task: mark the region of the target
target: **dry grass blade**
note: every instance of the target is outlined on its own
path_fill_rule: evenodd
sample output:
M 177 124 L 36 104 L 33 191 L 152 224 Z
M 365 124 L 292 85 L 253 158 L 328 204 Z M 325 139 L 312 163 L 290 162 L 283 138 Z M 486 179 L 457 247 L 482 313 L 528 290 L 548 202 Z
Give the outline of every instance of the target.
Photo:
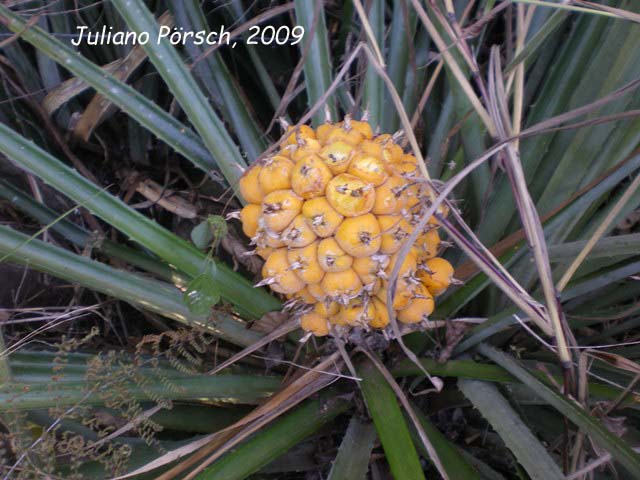
M 356 9 L 362 23 L 368 40 L 372 46 L 378 63 L 383 69 L 385 66 L 384 58 L 381 52 L 380 48 L 373 32 L 367 16 L 365 11 L 360 0 L 354 0 L 354 5 Z
M 510 142 L 505 150 L 505 165 L 529 245 L 533 253 L 544 295 L 550 323 L 553 327 L 554 335 L 557 344 L 559 357 L 564 369 L 571 370 L 573 366 L 566 339 L 565 332 L 571 335 L 565 322 L 553 281 L 544 234 L 539 216 L 529 192 L 523 168 L 514 144 Z M 497 130 L 498 137 L 502 140 L 509 138 L 511 133 L 506 94 L 504 87 L 498 48 L 493 48 L 491 54 L 489 78 L 489 110 Z
M 42 103 L 43 108 L 50 116 L 54 113 L 67 102 L 91 88 L 84 80 L 76 77 L 72 77 L 51 90 L 44 99 Z M 107 73 L 114 74 L 119 68 L 124 59 L 118 59 L 101 67 Z
M 492 136 L 495 135 L 495 127 L 491 118 L 469 82 L 459 66 L 449 51 L 447 46 L 418 0 L 412 0 L 413 6 L 434 42 L 438 48 L 445 62 L 467 96 L 470 102 Z
M 157 480 L 170 480 L 196 465 L 200 460 L 207 459 L 195 469 L 199 472 L 225 452 L 241 441 L 253 432 L 273 420 L 316 392 L 324 388 L 340 377 L 337 375 L 324 373 L 334 367 L 339 374 L 340 369 L 339 354 L 336 352 L 311 369 L 273 396 L 265 403 L 234 424 L 203 439 L 165 454 L 137 470 L 119 478 L 127 478 L 151 471 L 185 456 L 197 450 L 196 453 L 158 477 Z
M 341 366 L 337 355 L 333 354 L 322 362 L 295 381 L 281 392 L 275 395 L 264 405 L 256 410 L 261 412 L 257 419 L 247 425 L 244 419 L 237 423 L 245 426 L 227 440 L 211 455 L 186 476 L 183 480 L 190 480 L 229 450 L 264 426 L 314 394 L 336 381 L 338 377 L 331 376 L 320 373 L 333 366 L 339 374 Z
M 600 5 L 592 2 L 582 1 L 577 0 L 575 3 L 581 5 L 587 5 L 584 7 L 563 3 L 559 3 L 541 0 L 512 0 L 517 3 L 522 3 L 571 11 L 609 17 L 617 19 L 628 20 L 635 22 L 640 23 L 640 15 L 622 9 Z
M 226 360 L 207 373 L 209 375 L 214 375 L 245 357 L 247 356 L 271 342 L 297 329 L 299 325 L 297 320 L 291 320 L 263 337 L 259 340 Z
M 105 118 L 111 112 L 117 109 L 109 100 L 100 94 L 96 94 L 82 114 L 74 129 L 73 134 L 84 141 L 88 141 L 93 131 Z M 136 45 L 129 52 L 125 58 L 118 62 L 117 66 L 111 72 L 117 80 L 126 81 L 147 58 L 147 54 L 140 45 Z M 158 25 L 165 26 L 171 28 L 173 25 L 173 20 L 168 12 L 166 12 L 158 18 Z
M 608 229 L 624 207 L 635 193 L 640 185 L 640 175 L 636 175 L 636 177 L 626 190 L 622 196 L 607 215 L 590 238 L 582 250 L 567 269 L 560 280 L 558 281 L 557 288 L 559 292 L 563 291 L 576 271 Z
M 412 130 L 416 127 L 427 101 L 428 100 L 442 69 L 444 64 L 442 60 L 440 60 L 437 65 L 419 101 L 418 106 L 415 111 L 413 115 L 411 120 L 411 124 Z

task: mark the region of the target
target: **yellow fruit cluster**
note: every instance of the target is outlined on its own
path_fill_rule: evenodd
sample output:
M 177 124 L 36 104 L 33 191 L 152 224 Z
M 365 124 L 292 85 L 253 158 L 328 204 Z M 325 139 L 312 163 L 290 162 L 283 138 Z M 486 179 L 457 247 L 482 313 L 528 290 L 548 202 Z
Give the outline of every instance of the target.
M 322 124 L 315 130 L 305 125 L 290 135 L 276 154 L 248 169 L 240 181 L 241 194 L 248 203 L 240 212 L 243 230 L 256 246 L 256 251 L 265 261 L 262 271 L 264 281 L 274 291 L 308 305 L 300 316 L 301 328 L 318 336 L 328 335 L 331 325 L 356 326 L 379 329 L 387 326 L 389 321 L 386 299 L 389 276 L 397 260 L 398 251 L 419 220 L 429 192 L 419 173 L 416 158 L 404 152 L 389 134 L 375 135 L 367 121 L 357 121 L 346 117 L 343 122 Z M 434 298 L 451 284 L 453 269 L 447 261 L 436 256 L 441 246 L 436 219 L 431 219 L 427 228 L 422 232 L 401 265 L 393 304 L 398 320 L 407 324 L 421 322 L 434 310 Z

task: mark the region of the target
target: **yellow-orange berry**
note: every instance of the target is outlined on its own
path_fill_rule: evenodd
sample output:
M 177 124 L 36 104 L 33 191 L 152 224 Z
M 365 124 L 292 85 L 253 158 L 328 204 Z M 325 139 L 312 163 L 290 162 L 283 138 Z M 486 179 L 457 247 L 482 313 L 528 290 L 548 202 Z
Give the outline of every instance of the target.
M 312 333 L 316 336 L 320 337 L 328 335 L 329 331 L 329 326 L 328 319 L 314 312 L 310 312 L 305 314 L 300 317 L 300 325 L 303 330 Z
M 288 189 L 291 187 L 291 175 L 295 164 L 287 157 L 277 155 L 266 160 L 259 173 L 258 179 L 261 190 L 266 195 L 274 191 Z
M 370 256 L 355 258 L 352 267 L 356 272 L 364 285 L 374 284 L 378 281 L 386 278 L 386 274 L 385 269 L 388 265 L 389 261 L 389 256 L 387 255 L 375 254 Z
M 424 285 L 434 295 L 438 295 L 448 288 L 453 278 L 454 270 L 451 264 L 443 258 L 439 257 L 435 257 L 427 260 L 425 263 L 425 269 L 418 272 L 419 277 Z
M 286 229 L 282 232 L 281 237 L 285 244 L 291 248 L 297 248 L 304 247 L 315 241 L 317 237 L 307 222 L 303 215 L 299 214 L 292 221 Z
M 372 255 L 379 251 L 381 244 L 380 227 L 376 217 L 372 214 L 366 214 L 355 217 L 347 218 L 339 226 L 335 235 L 335 239 L 342 249 L 348 254 L 356 258 Z
M 354 299 L 342 308 L 340 314 L 342 321 L 346 324 L 353 326 L 368 326 L 371 321 L 375 319 L 375 308 L 370 300 L 363 301 L 362 299 Z
M 384 254 L 393 254 L 397 252 L 411 233 L 413 229 L 409 223 L 401 215 L 381 215 L 377 217 L 380 225 L 381 233 L 381 243 L 380 252 Z
M 269 284 L 271 289 L 279 293 L 288 294 L 292 294 L 300 290 L 305 286 L 304 282 L 297 277 L 295 273 L 290 269 L 290 265 L 287 259 L 287 250 L 283 248 L 274 251 L 267 259 L 262 269 L 262 274 L 263 278 L 272 280 Z
M 302 214 L 306 219 L 314 233 L 320 237 L 327 237 L 333 235 L 336 230 L 344 218 L 341 214 L 336 211 L 329 203 L 325 197 L 318 197 L 305 201 L 302 208 Z
M 326 295 L 332 297 L 354 297 L 362 290 L 362 284 L 357 274 L 353 269 L 350 268 L 341 272 L 327 272 L 320 283 Z
M 242 197 L 248 202 L 257 204 L 261 203 L 264 196 L 264 193 L 259 184 L 258 178 L 262 168 L 259 164 L 255 164 L 247 170 L 239 180 L 239 186 Z
M 365 182 L 359 178 L 349 174 L 340 174 L 332 179 L 328 184 L 326 190 L 326 197 L 330 205 L 341 214 L 347 217 L 354 217 L 368 213 L 374 205 L 375 199 L 375 192 L 372 184 Z
M 349 164 L 354 154 L 353 146 L 345 142 L 337 141 L 327 145 L 321 150 L 319 155 L 329 168 L 334 175 L 346 172 L 349 166 Z
M 301 125 L 297 130 L 297 131 L 288 136 L 285 143 L 289 145 L 297 145 L 300 138 L 304 140 L 309 138 L 314 140 L 316 137 L 316 133 L 313 128 L 307 125 Z M 294 132 L 295 126 L 287 126 L 287 132 Z
M 317 255 L 318 245 L 316 241 L 307 246 L 300 248 L 290 249 L 287 254 L 287 259 L 291 270 L 306 284 L 315 284 L 321 281 L 325 273 L 320 266 Z
M 375 187 L 379 186 L 387 180 L 388 176 L 383 160 L 379 157 L 369 155 L 357 154 L 352 159 L 349 165 L 347 172 L 361 179 L 365 182 L 372 184 Z
M 375 200 L 371 212 L 377 215 L 385 215 L 398 214 L 406 205 L 406 198 L 403 194 L 407 181 L 401 177 L 393 175 L 389 177 L 384 183 L 375 189 Z
M 274 232 L 280 232 L 286 228 L 301 211 L 303 200 L 291 190 L 276 190 L 266 195 L 263 200 L 262 205 L 262 213 L 266 227 Z
M 375 314 L 373 318 L 369 323 L 370 327 L 374 328 L 379 329 L 385 328 L 390 322 L 389 314 L 386 303 L 382 302 L 379 298 L 373 296 L 372 301 L 375 310 Z
M 399 311 L 397 315 L 400 322 L 407 324 L 417 323 L 428 318 L 429 315 L 433 312 L 435 305 L 433 297 L 427 288 L 419 284 L 415 290 L 409 303 L 406 307 Z
M 324 195 L 327 185 L 332 178 L 332 174 L 329 168 L 318 155 L 311 155 L 301 159 L 296 163 L 291 176 L 291 187 L 301 198 L 308 199 Z
M 242 225 L 243 232 L 250 238 L 256 235 L 258 227 L 258 223 L 260 215 L 262 210 L 261 205 L 253 204 L 249 203 L 240 212 L 240 218 Z
M 295 148 L 291 148 L 290 153 L 290 157 L 294 162 L 298 162 L 300 160 L 308 156 L 319 153 L 322 148 L 322 146 L 318 140 L 309 138 L 309 139 L 301 140 Z
M 325 272 L 341 272 L 350 268 L 353 262 L 353 258 L 342 249 L 333 237 L 329 237 L 319 241 L 318 246 L 318 260 L 321 267 Z

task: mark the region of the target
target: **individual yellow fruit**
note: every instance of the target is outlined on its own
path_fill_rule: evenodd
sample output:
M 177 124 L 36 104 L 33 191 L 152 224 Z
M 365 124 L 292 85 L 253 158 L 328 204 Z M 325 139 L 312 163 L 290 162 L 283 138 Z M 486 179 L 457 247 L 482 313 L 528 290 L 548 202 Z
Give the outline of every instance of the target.
M 329 332 L 329 325 L 327 317 L 324 317 L 314 312 L 310 312 L 305 314 L 300 317 L 300 326 L 304 331 L 313 333 L 314 335 L 319 337 L 326 336 Z
M 383 155 L 383 159 L 389 163 L 393 164 L 398 163 L 402 160 L 404 153 L 401 147 L 391 141 L 388 141 L 384 143 Z
M 372 255 L 379 251 L 381 244 L 380 226 L 376 218 L 373 214 L 366 214 L 355 217 L 347 218 L 340 224 L 335 235 L 335 239 L 342 249 L 348 254 L 356 258 Z
M 357 274 L 364 285 L 374 284 L 378 281 L 384 279 L 386 276 L 385 269 L 388 265 L 390 256 L 378 254 L 370 256 L 355 258 L 352 267 Z
M 398 284 L 400 287 L 403 281 L 408 285 L 420 283 L 417 280 L 418 254 L 418 250 L 414 247 L 412 247 L 402 261 L 398 274 Z M 400 252 L 392 255 L 386 270 L 388 276 L 391 277 L 391 276 L 396 264 L 400 257 Z
M 419 260 L 421 262 L 436 256 L 440 247 L 441 241 L 437 228 L 430 227 L 419 236 L 416 243 L 420 249 L 419 256 Z
M 335 273 L 344 271 L 350 268 L 353 262 L 353 257 L 349 256 L 339 245 L 333 237 L 321 239 L 318 244 L 318 261 L 322 269 L 326 272 L 331 272 Z
M 371 212 L 377 215 L 385 215 L 398 214 L 406 205 L 406 197 L 403 193 L 408 181 L 396 175 L 389 177 L 384 183 L 375 189 L 375 200 Z
M 258 178 L 259 184 L 262 191 L 265 195 L 277 190 L 282 190 L 291 188 L 291 174 L 295 165 L 289 158 L 283 156 L 277 155 L 266 160 L 259 173 Z
M 346 172 L 349 166 L 349 164 L 354 154 L 353 146 L 347 143 L 339 141 L 335 141 L 327 145 L 321 150 L 319 155 L 329 168 L 334 175 Z
M 357 274 L 353 269 L 350 268 L 341 272 L 327 272 L 320 283 L 326 295 L 332 297 L 354 297 L 362 290 L 362 284 Z
M 307 246 L 300 248 L 290 249 L 287 254 L 287 259 L 291 268 L 298 277 L 306 284 L 315 284 L 321 281 L 325 273 L 320 266 L 317 255 L 318 245 L 316 241 Z
M 369 140 L 365 139 L 359 144 L 358 149 L 362 154 L 380 158 L 384 157 L 383 156 L 383 146 L 379 143 L 378 143 L 373 140 Z
M 350 122 L 350 127 L 363 135 L 364 139 L 371 140 L 373 137 L 373 130 L 370 124 L 366 121 L 359 121 L 351 119 Z M 345 118 L 345 125 L 347 121 Z
M 292 133 L 288 137 L 285 144 L 290 145 L 297 145 L 299 139 L 305 140 L 310 138 L 311 139 L 316 139 L 316 133 L 313 128 L 307 125 L 301 125 L 296 132 Z M 293 126 L 287 126 L 287 132 L 292 132 L 296 128 Z
M 326 295 L 320 283 L 315 283 L 317 284 L 308 284 L 306 287 L 310 295 L 315 298 L 317 302 L 325 301 Z
M 323 238 L 333 235 L 344 218 L 344 217 L 335 210 L 329 203 L 325 197 L 317 197 L 304 202 L 302 209 L 302 214 L 306 219 L 314 233 L 318 236 Z
M 381 145 L 384 146 L 392 142 L 392 135 L 390 134 L 385 133 L 375 136 L 372 140 L 372 141 Z
M 397 317 L 400 322 L 407 324 L 417 323 L 428 318 L 435 308 L 435 303 L 433 297 L 427 288 L 419 284 L 415 290 L 412 298 L 407 307 L 398 312 Z
M 340 309 L 340 306 L 338 302 L 327 300 L 317 302 L 314 306 L 314 311 L 319 314 L 325 317 L 330 317 L 334 315 L 337 315 Z
M 367 155 L 359 154 L 353 157 L 346 172 L 357 177 L 368 183 L 372 184 L 376 187 L 384 183 L 388 176 L 383 160 L 379 157 Z
M 393 302 L 392 306 L 394 310 L 400 310 L 406 307 L 411 299 L 413 295 L 413 289 L 407 289 L 406 285 L 402 284 L 398 284 L 393 298 Z M 375 295 L 379 300 L 385 304 L 387 304 L 388 281 L 382 281 L 382 285 L 378 291 Z
M 258 224 L 259 218 L 261 214 L 262 209 L 261 205 L 249 203 L 240 211 L 240 220 L 242 224 L 242 229 L 246 236 L 251 238 L 255 236 L 258 228 Z
M 262 275 L 264 279 L 272 279 L 272 282 L 269 284 L 271 289 L 279 293 L 288 294 L 292 294 L 302 289 L 305 285 L 290 268 L 290 265 L 287 259 L 287 249 L 283 248 L 274 251 L 267 259 L 262 269 Z
M 276 249 L 286 247 L 286 245 L 279 233 L 265 230 L 264 228 L 259 226 L 256 235 L 259 239 L 258 245 L 269 247 Z M 261 219 L 259 222 L 264 220 Z
M 403 154 L 401 158 L 400 163 L 409 163 L 415 165 L 417 168 L 418 162 L 417 158 L 414 155 L 410 154 Z
M 262 202 L 264 194 L 259 184 L 258 178 L 262 168 L 259 164 L 255 164 L 247 170 L 245 172 L 239 181 L 239 186 L 242 197 L 248 202 L 258 204 Z
M 420 270 L 418 273 L 419 277 L 424 285 L 435 296 L 439 295 L 447 289 L 451 283 L 453 278 L 454 270 L 451 264 L 443 258 L 439 257 L 435 257 L 427 260 L 425 263 L 425 270 Z
M 345 121 L 338 125 L 330 131 L 327 139 L 327 143 L 335 142 L 340 141 L 347 143 L 353 146 L 356 146 L 364 140 L 365 136 L 358 130 L 351 127 L 350 122 L 349 124 Z
M 409 223 L 409 222 L 399 215 L 381 215 L 377 217 L 381 231 L 381 243 L 380 252 L 384 254 L 394 254 L 400 249 L 406 239 L 411 233 L 413 229 Z
M 341 214 L 347 217 L 354 217 L 368 213 L 374 205 L 375 199 L 375 192 L 372 184 L 365 182 L 359 178 L 349 174 L 340 174 L 333 178 L 328 184 L 326 190 L 326 197 L 330 205 Z
M 308 156 L 319 153 L 323 147 L 318 140 L 309 138 L 298 143 L 297 148 L 292 148 L 290 152 L 290 157 L 295 163 L 302 159 Z
M 263 200 L 262 205 L 262 213 L 266 227 L 274 232 L 280 232 L 286 228 L 301 211 L 303 200 L 291 190 L 276 190 L 266 195 Z
M 382 329 L 386 327 L 390 322 L 388 310 L 386 304 L 376 297 L 371 298 L 373 305 L 375 309 L 375 313 L 373 319 L 369 323 L 370 327 L 378 329 Z
M 408 179 L 414 178 L 419 174 L 417 165 L 415 163 L 405 162 L 399 162 L 401 163 L 392 164 L 391 169 L 394 174 L 401 176 Z
M 310 227 L 305 218 L 302 214 L 298 214 L 293 220 L 286 229 L 282 232 L 281 237 L 287 246 L 291 248 L 298 248 L 307 246 L 316 240 L 317 236 Z
M 341 309 L 340 314 L 341 319 L 345 324 L 353 326 L 368 326 L 370 322 L 374 320 L 375 316 L 375 308 L 370 300 L 363 301 L 362 299 L 354 299 Z
M 326 144 L 330 133 L 336 126 L 330 123 L 320 124 L 316 130 L 316 137 L 318 141 L 322 144 Z
M 327 185 L 332 178 L 332 174 L 329 168 L 319 156 L 314 154 L 301 159 L 296 163 L 291 176 L 291 188 L 301 197 L 307 199 L 324 195 Z

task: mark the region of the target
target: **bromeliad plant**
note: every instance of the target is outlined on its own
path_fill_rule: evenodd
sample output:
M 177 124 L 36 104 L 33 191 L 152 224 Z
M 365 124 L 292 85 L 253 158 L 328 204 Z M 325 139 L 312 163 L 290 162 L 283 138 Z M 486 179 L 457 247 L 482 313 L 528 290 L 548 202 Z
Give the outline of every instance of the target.
M 640 175 L 638 7 L 634 2 L 481 2 L 355 0 L 336 5 L 307 0 L 252 5 L 114 0 L 107 2 L 17 2 L 0 5 L 2 62 L 0 148 L 2 154 L 0 253 L 3 288 L 0 388 L 2 478 L 107 478 L 124 474 L 138 478 L 411 478 L 587 478 L 639 478 L 637 364 Z M 67 40 L 80 24 L 146 33 L 156 39 L 160 26 L 206 31 L 220 24 L 233 25 L 238 48 L 170 44 L 71 46 Z M 303 26 L 304 39 L 294 45 L 248 45 L 241 41 L 265 24 L 280 32 Z M 60 294 L 22 293 L 39 285 L 35 272 L 44 272 Z M 23 265 L 29 281 L 13 280 L 8 264 Z M 277 132 L 280 117 L 288 119 L 289 127 Z M 317 336 L 300 338 L 299 326 Z

